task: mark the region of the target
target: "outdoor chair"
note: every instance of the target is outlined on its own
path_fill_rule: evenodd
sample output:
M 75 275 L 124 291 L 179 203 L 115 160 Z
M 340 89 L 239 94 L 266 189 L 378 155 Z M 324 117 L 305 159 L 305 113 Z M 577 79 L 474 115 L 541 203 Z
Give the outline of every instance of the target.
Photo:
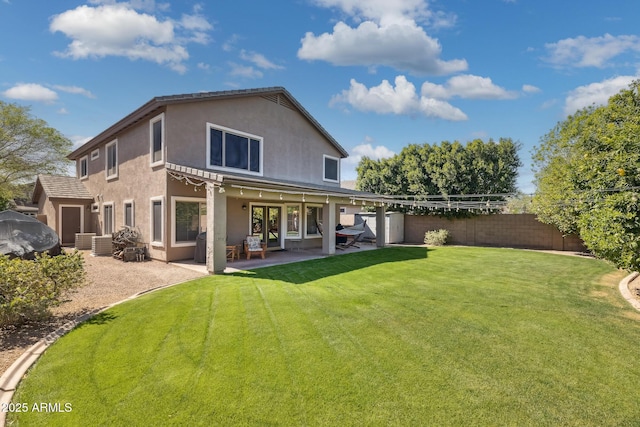
M 253 236 L 247 236 L 244 245 L 244 250 L 246 254 L 247 260 L 249 260 L 252 254 L 260 254 L 262 259 L 264 259 L 266 254 L 267 244 L 261 242 L 259 237 Z

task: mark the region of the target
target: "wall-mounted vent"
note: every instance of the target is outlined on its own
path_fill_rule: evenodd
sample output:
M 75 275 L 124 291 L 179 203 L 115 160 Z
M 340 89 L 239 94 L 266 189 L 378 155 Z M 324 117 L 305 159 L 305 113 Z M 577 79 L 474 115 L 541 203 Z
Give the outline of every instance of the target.
M 265 99 L 290 109 L 296 111 L 296 107 L 284 96 L 280 94 L 270 94 L 261 96 Z
M 285 107 L 295 111 L 296 109 L 294 105 L 284 96 L 280 95 L 278 95 L 279 100 L 279 104 Z
M 267 95 L 263 95 L 262 97 L 267 100 L 268 100 L 277 104 L 278 102 L 278 94 L 271 94 Z

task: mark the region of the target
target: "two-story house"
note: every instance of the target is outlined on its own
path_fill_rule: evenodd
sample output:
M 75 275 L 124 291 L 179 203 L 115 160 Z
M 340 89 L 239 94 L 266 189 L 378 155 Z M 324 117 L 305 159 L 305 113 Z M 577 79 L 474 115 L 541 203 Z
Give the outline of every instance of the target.
M 322 247 L 325 254 L 335 253 L 335 233 L 322 231 L 335 230 L 339 217 L 339 206 L 359 203 L 376 204 L 380 214 L 384 215 L 381 197 L 340 188 L 340 161 L 348 155 L 345 150 L 300 104 L 288 91 L 280 87 L 239 90 L 156 97 L 99 134 L 69 155 L 77 164 L 77 179 L 84 189 L 81 197 L 65 205 L 80 210 L 66 209 L 67 214 L 81 217 L 81 231 L 107 235 L 125 225 L 137 227 L 141 232 L 153 259 L 169 261 L 192 258 L 198 234 L 206 230 L 207 266 L 210 272 L 223 271 L 226 265 L 226 245 L 241 245 L 247 235 L 258 235 L 271 249 Z M 47 191 L 40 191 L 39 197 L 47 198 Z M 64 224 L 64 218 L 56 218 L 55 223 Z M 60 209 L 55 214 L 61 216 L 65 213 Z

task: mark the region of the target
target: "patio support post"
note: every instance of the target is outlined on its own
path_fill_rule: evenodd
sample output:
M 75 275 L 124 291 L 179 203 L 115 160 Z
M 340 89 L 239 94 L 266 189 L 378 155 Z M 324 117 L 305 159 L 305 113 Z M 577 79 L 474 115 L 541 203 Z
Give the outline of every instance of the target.
M 337 224 L 336 214 L 337 210 L 335 201 L 329 201 L 329 203 L 325 204 L 323 210 L 322 225 L 323 223 L 322 249 L 322 253 L 326 255 L 331 255 L 335 254 L 336 246 L 336 240 L 335 231 Z
M 386 222 L 385 207 L 384 206 L 380 207 L 376 207 L 376 247 L 384 247 L 386 242 L 385 243 L 386 237 Z
M 206 254 L 206 261 L 207 269 L 210 274 L 218 274 L 223 273 L 226 267 L 226 246 L 227 224 L 227 198 L 225 193 L 220 193 L 219 188 L 208 182 L 207 185 L 207 211 L 206 220 L 207 228 L 206 245 L 207 249 Z

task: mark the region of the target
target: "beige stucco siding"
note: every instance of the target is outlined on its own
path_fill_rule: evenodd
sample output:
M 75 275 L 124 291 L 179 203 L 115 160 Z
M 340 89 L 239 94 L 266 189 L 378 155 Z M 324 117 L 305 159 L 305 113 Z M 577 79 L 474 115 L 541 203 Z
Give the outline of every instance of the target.
M 89 177 L 81 181 L 99 204 L 99 214 L 95 216 L 95 223 L 91 220 L 91 231 L 102 234 L 104 221 L 103 214 L 103 206 L 107 203 L 113 203 L 114 215 L 114 231 L 119 230 L 124 224 L 124 201 L 134 201 L 134 224 L 139 228 L 145 243 L 150 243 L 150 223 L 151 197 L 166 196 L 167 175 L 163 166 L 150 167 L 149 120 L 144 120 L 107 142 L 108 143 L 117 139 L 118 174 L 116 178 L 106 180 L 105 169 L 106 156 L 104 144 L 99 148 L 100 154 L 99 159 L 91 160 L 89 155 L 88 169 Z M 150 253 L 153 258 L 165 260 L 164 246 L 155 247 L 149 246 Z M 166 200 L 163 208 L 168 209 Z M 167 235 L 165 230 L 165 246 Z
M 340 152 L 299 112 L 260 97 L 252 97 L 169 105 L 166 110 L 165 123 L 169 162 L 202 169 L 206 169 L 207 122 L 258 136 L 263 137 L 263 177 L 273 179 L 339 187 L 339 183 L 331 183 L 323 180 L 323 155 L 341 158 Z

